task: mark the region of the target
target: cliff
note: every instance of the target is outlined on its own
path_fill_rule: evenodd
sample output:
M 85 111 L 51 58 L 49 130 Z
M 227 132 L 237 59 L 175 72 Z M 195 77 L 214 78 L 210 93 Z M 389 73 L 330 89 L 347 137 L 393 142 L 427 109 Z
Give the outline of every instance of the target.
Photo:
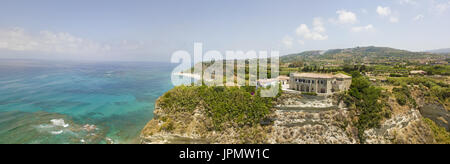
M 268 128 L 260 125 L 254 126 L 252 127 L 248 126 L 240 128 L 229 127 L 219 131 L 215 130 L 211 130 L 212 122 L 211 118 L 207 118 L 205 108 L 197 107 L 193 113 L 183 112 L 175 114 L 169 114 L 159 107 L 158 103 L 156 103 L 154 114 L 154 118 L 146 125 L 141 134 L 141 143 L 147 143 L 145 144 L 153 143 L 164 144 L 168 143 L 173 144 L 198 144 L 221 143 L 233 144 L 242 143 L 263 143 L 268 132 Z
M 247 91 L 242 88 L 208 87 L 177 87 L 162 96 L 156 101 L 154 117 L 142 131 L 141 138 L 141 143 L 266 143 L 267 135 L 270 131 L 270 127 L 259 124 L 267 118 L 268 114 L 272 112 L 270 108 L 271 104 L 271 99 L 267 99 L 251 94 L 255 91 Z
M 208 102 L 200 101 L 191 111 L 181 110 L 166 109 L 160 105 L 167 99 L 167 95 L 160 97 L 156 102 L 153 120 L 146 125 L 141 134 L 141 143 L 224 143 L 229 144 L 254 143 L 285 144 L 289 143 L 308 144 L 357 144 L 361 143 L 372 144 L 388 144 L 392 143 L 407 144 L 437 143 L 430 125 L 426 123 L 419 109 L 427 108 L 429 102 L 421 101 L 421 95 L 414 92 L 412 97 L 419 102 L 415 108 L 405 105 L 399 105 L 396 99 L 392 97 L 388 98 L 387 104 L 392 116 L 381 121 L 380 126 L 364 130 L 364 141 L 358 137 L 358 129 L 355 123 L 358 117 L 356 110 L 347 108 L 334 97 L 301 96 L 297 93 L 284 93 L 272 102 L 273 104 L 268 113 L 256 124 L 241 124 L 231 121 L 224 122 L 222 128 L 216 128 L 212 115 L 209 105 L 204 104 Z

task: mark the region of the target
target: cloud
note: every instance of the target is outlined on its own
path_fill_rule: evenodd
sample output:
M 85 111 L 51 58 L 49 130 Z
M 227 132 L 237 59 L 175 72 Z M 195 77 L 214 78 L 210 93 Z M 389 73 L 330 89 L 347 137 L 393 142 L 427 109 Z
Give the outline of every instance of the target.
M 398 2 L 402 5 L 415 5 L 413 6 L 419 5 L 417 4 L 419 3 L 414 0 L 398 0 Z
M 424 15 L 418 14 L 420 15 L 418 15 L 412 19 L 414 20 L 412 21 L 422 21 L 424 19 Z
M 338 10 L 336 13 L 338 14 L 338 18 L 337 22 L 343 24 L 353 24 L 357 22 L 357 17 L 355 13 L 345 10 Z
M 391 14 L 391 10 L 390 7 L 386 7 L 378 6 L 376 10 L 376 13 L 377 11 L 378 15 L 383 16 L 389 16 Z
M 361 13 L 365 14 L 369 14 L 368 13 L 367 9 L 361 9 L 361 11 L 360 9 Z
M 397 17 L 390 17 L 389 22 L 394 23 L 398 23 L 399 22 L 399 18 Z
M 298 43 L 301 45 L 305 45 L 305 42 L 302 40 L 298 40 Z
M 134 41 L 126 40 L 122 40 L 119 44 L 115 44 L 114 47 L 116 47 L 123 51 L 132 51 L 139 50 L 146 46 L 144 42 L 140 41 Z
M 293 45 L 293 38 L 289 36 L 285 36 L 282 40 L 282 42 L 286 47 L 291 48 Z
M 324 26 L 324 24 L 321 18 L 314 18 L 312 31 L 306 24 L 301 24 L 296 30 L 297 37 L 298 36 L 305 38 L 303 39 L 312 40 L 327 40 L 328 38 L 329 37 L 325 34 L 326 30 Z
M 326 31 L 325 27 L 324 29 L 324 24 L 321 18 L 314 18 L 313 22 L 314 30 L 315 31 L 319 33 L 327 32 Z
M 0 29 L 0 50 L 21 51 L 43 52 L 46 53 L 71 54 L 91 54 L 103 52 L 111 50 L 111 46 L 106 44 L 102 44 L 71 35 L 71 34 L 62 32 L 56 33 L 48 31 L 42 31 L 37 34 L 32 34 L 28 33 L 22 28 L 11 28 L 7 29 Z
M 397 23 L 399 22 L 399 18 L 395 16 L 391 16 L 389 15 L 392 15 L 392 11 L 391 11 L 390 7 L 388 7 L 378 6 L 376 10 L 377 14 L 383 17 L 386 17 L 390 16 L 389 19 L 389 22 L 393 23 Z
M 445 3 L 438 3 L 434 1 L 433 2 L 433 7 L 432 9 L 435 13 L 440 14 L 441 14 L 447 11 L 450 7 L 450 1 L 449 1 Z
M 64 57 L 89 58 L 98 59 L 106 57 L 104 56 L 113 57 L 121 57 L 125 54 L 128 56 L 144 54 L 149 51 L 148 47 L 144 42 L 125 40 L 118 42 L 102 43 L 83 38 L 64 32 L 55 32 L 43 30 L 43 31 L 33 33 L 29 32 L 22 28 L 0 28 L 0 52 L 16 52 L 19 54 L 34 54 L 38 56 L 47 55 L 63 55 Z
M 352 30 L 354 32 L 359 32 L 372 31 L 374 30 L 374 26 L 372 24 L 368 24 L 370 25 L 364 26 L 353 27 Z

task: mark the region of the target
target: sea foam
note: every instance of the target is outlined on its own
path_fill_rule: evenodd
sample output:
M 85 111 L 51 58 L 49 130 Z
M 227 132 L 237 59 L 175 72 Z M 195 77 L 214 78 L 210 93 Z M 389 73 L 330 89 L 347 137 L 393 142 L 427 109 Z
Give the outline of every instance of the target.
M 62 131 L 64 130 L 60 130 L 58 131 L 51 131 L 51 134 L 58 135 L 64 132 Z
M 56 126 L 67 127 L 70 125 L 68 124 L 66 124 L 64 120 L 65 119 L 53 119 L 49 121 L 53 122 L 51 123 Z

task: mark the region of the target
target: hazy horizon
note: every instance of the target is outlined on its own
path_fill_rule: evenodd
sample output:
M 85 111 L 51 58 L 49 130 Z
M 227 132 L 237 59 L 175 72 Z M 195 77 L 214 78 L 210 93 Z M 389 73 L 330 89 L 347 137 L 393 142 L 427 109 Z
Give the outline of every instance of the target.
M 0 59 L 32 59 L 90 61 L 148 61 L 169 62 L 172 53 L 178 50 L 193 51 L 194 42 L 202 42 L 204 52 L 211 50 L 225 51 L 274 50 L 280 51 L 280 55 L 285 55 L 313 50 L 339 49 L 370 46 L 387 47 L 411 51 L 424 51 L 449 48 L 450 37 L 450 0 L 383 0 L 375 1 L 365 0 L 356 2 L 351 0 L 333 1 L 328 0 L 308 1 L 285 0 L 281 1 L 260 0 L 238 1 L 210 1 L 204 0 L 182 1 L 145 1 L 141 0 L 129 1 L 67 1 L 45 0 L 39 2 L 20 0 L 0 2 Z

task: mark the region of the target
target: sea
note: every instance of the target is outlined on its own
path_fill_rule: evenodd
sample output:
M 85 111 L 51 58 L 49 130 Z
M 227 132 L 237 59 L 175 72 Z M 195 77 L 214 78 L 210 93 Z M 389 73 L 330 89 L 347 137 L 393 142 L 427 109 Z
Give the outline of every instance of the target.
M 148 62 L 84 62 L 62 61 L 24 60 L 10 60 L 0 59 L 0 143 L 8 144 L 12 143 L 25 144 L 118 144 L 139 143 L 139 134 L 148 121 L 152 120 L 155 100 L 169 90 L 174 87 L 171 81 L 171 72 L 176 65 L 168 63 Z

